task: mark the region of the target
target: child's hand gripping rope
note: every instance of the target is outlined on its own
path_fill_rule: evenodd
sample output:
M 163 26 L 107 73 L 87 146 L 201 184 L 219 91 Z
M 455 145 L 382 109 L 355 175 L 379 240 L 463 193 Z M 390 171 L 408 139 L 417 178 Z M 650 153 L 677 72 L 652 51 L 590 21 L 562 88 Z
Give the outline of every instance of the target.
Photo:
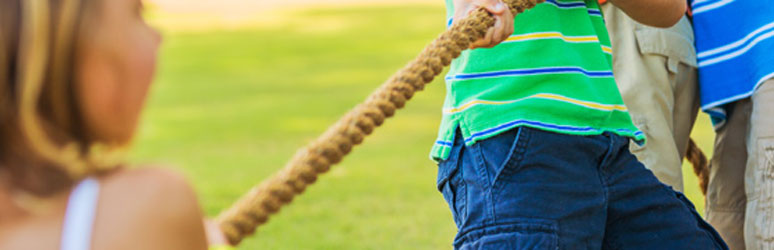
M 396 110 L 403 107 L 416 91 L 423 89 L 425 84 L 429 83 L 464 50 L 473 47 L 482 47 L 493 46 L 508 37 L 512 31 L 512 18 L 507 19 L 511 14 L 518 14 L 545 0 L 504 0 L 508 10 L 499 10 L 494 1 L 475 0 L 472 6 L 485 6 L 471 11 L 467 17 L 458 20 L 421 52 L 419 56 L 397 73 L 353 110 L 347 114 L 318 138 L 297 153 L 285 168 L 250 191 L 230 208 L 220 214 L 217 220 L 230 243 L 237 244 L 246 236 L 254 232 L 256 227 L 266 222 L 271 214 L 278 212 L 282 206 L 291 202 L 294 197 L 304 191 L 306 187 L 316 181 L 318 175 L 329 170 L 331 165 L 337 163 L 369 134 L 387 118 L 393 115 Z
M 492 27 L 488 29 L 486 34 L 483 38 L 476 41 L 470 46 L 471 49 L 480 48 L 491 48 L 504 41 L 514 32 L 514 17 L 512 12 L 504 3 L 499 0 L 455 0 L 454 3 L 455 12 L 452 20 L 456 23 L 457 20 L 462 20 L 473 12 L 481 8 L 485 9 L 495 18 L 495 23 Z

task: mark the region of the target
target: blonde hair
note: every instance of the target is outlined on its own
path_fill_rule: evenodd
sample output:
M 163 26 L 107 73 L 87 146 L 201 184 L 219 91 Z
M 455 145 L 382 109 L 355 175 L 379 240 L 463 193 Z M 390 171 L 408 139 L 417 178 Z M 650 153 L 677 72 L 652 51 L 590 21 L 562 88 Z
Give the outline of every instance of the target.
M 0 2 L 0 9 L 5 9 L 6 20 L 0 20 L 4 25 L 0 27 L 0 75 L 5 76 L 0 81 L 0 96 L 3 100 L 0 116 L 4 123 L 0 127 L 0 170 L 9 170 L 16 186 L 36 194 L 43 195 L 56 192 L 86 176 L 108 169 L 106 162 L 99 157 L 100 152 L 110 151 L 90 138 L 82 123 L 74 90 L 73 76 L 77 44 L 84 17 L 87 0 L 9 0 Z

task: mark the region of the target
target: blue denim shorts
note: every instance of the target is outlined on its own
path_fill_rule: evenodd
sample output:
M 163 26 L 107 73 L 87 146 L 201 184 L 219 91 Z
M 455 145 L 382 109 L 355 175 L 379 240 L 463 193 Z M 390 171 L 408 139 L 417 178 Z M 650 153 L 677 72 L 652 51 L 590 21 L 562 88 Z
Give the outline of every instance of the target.
M 520 127 L 466 147 L 461 135 L 457 134 L 450 157 L 439 163 L 437 185 L 451 209 L 458 231 L 453 244 L 456 249 L 728 249 L 716 231 L 699 216 L 690 202 L 684 196 L 659 182 L 628 150 L 629 139 L 608 133 L 596 136 L 576 136 L 553 133 L 526 127 Z

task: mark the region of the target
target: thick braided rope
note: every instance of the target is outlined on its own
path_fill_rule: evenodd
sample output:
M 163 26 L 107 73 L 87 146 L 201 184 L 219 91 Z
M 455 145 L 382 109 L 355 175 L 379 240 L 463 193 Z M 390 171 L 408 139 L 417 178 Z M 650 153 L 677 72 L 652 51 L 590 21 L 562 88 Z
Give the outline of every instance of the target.
M 295 196 L 303 192 L 307 186 L 315 182 L 318 175 L 328 171 L 331 165 L 337 163 L 378 126 L 405 104 L 416 92 L 423 89 L 425 84 L 429 83 L 448 65 L 475 41 L 483 37 L 488 29 L 494 25 L 495 19 L 483 9 L 478 9 L 443 33 L 421 52 L 419 56 L 397 73 L 372 94 L 361 104 L 347 114 L 314 141 L 299 151 L 284 169 L 254 188 L 227 210 L 220 214 L 217 219 L 221 228 L 230 242 L 236 245 L 246 236 L 252 234 L 257 227 L 267 221 L 270 215 L 278 212 L 282 206 L 290 203 Z M 515 15 L 545 0 L 503 0 Z
M 694 172 L 698 178 L 699 185 L 702 192 L 706 197 L 709 179 L 709 166 L 707 158 L 701 149 L 697 145 L 693 139 L 690 138 L 688 147 L 685 158 L 687 158 L 692 165 Z

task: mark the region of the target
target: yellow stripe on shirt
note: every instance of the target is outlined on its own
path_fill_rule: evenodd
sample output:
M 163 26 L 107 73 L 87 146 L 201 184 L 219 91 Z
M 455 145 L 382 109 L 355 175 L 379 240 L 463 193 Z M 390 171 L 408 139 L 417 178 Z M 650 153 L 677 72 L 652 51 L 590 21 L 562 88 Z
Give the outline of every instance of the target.
M 555 94 L 541 93 L 515 100 L 505 101 L 496 101 L 478 100 L 474 100 L 455 108 L 450 108 L 442 110 L 446 114 L 451 114 L 460 112 L 477 105 L 501 105 L 519 102 L 524 100 L 537 98 L 560 101 L 597 110 L 612 111 L 625 111 L 629 110 L 624 105 L 606 104 L 594 103 L 596 102 L 583 101 Z
M 537 94 L 532 97 L 557 100 L 566 102 L 589 108 L 600 110 L 611 111 L 615 110 L 620 111 L 625 111 L 629 110 L 624 105 L 606 104 L 594 103 L 596 102 L 583 101 L 559 95 L 554 94 L 540 93 L 542 94 Z
M 612 48 L 607 46 L 601 45 L 602 51 L 608 54 L 612 54 Z
M 534 40 L 547 39 L 560 39 L 566 42 L 573 43 L 582 43 L 599 42 L 597 36 L 567 36 L 561 33 L 557 32 L 539 32 L 537 33 L 529 33 L 525 34 L 513 35 L 504 41 L 504 43 L 513 42 L 517 42 Z

